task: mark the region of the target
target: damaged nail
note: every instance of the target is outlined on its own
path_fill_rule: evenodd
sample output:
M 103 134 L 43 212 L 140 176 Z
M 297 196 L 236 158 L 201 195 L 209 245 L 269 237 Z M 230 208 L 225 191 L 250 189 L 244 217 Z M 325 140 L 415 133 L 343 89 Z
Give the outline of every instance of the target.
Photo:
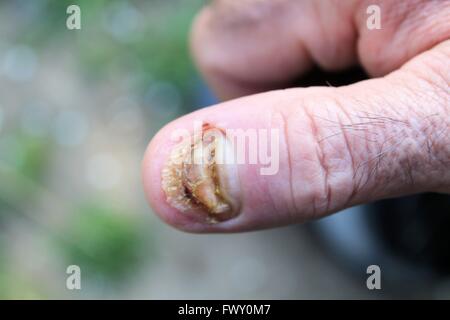
M 240 204 L 239 198 L 240 194 L 238 172 L 234 162 L 228 163 L 224 159 L 232 159 L 233 149 L 223 130 L 209 125 L 203 125 L 201 132 L 181 142 L 175 146 L 162 172 L 162 187 L 166 195 L 168 204 L 183 212 L 191 211 L 203 218 L 205 222 L 214 223 L 230 219 L 238 215 Z

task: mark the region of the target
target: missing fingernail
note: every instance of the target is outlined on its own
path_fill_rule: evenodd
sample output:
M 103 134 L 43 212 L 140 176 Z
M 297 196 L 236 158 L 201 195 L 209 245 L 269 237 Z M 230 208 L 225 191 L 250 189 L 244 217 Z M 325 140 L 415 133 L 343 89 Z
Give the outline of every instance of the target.
M 231 219 L 238 214 L 240 205 L 240 196 L 238 172 L 235 164 L 227 164 L 223 160 L 232 153 L 233 149 L 227 139 L 225 132 L 221 129 L 205 123 L 200 132 L 182 141 L 174 147 L 166 164 L 162 171 L 162 188 L 170 205 L 182 212 L 193 212 L 205 222 L 214 223 Z

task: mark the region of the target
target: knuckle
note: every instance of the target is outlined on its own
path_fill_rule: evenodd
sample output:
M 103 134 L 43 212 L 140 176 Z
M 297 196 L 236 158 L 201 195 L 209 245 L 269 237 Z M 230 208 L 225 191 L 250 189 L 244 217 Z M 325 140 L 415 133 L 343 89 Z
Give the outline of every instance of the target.
M 352 141 L 348 140 L 346 134 L 342 128 L 343 117 L 332 95 L 310 95 L 302 100 L 302 106 L 296 108 L 285 116 L 287 125 L 288 146 L 291 160 L 292 192 L 297 208 L 304 208 L 306 217 L 316 218 L 343 208 L 347 206 L 349 200 L 354 192 L 354 184 L 353 175 L 355 162 Z M 322 89 L 321 92 L 330 92 L 330 90 Z
M 450 180 L 450 95 L 449 87 L 450 81 L 450 41 L 446 41 L 405 66 L 400 73 L 401 79 L 400 83 L 407 98 L 414 107 L 409 113 L 412 133 L 416 135 L 416 144 L 422 151 L 422 159 L 420 170 L 416 170 L 427 176 L 430 184 L 434 180 L 439 186 L 446 185 L 444 189 L 449 190 Z

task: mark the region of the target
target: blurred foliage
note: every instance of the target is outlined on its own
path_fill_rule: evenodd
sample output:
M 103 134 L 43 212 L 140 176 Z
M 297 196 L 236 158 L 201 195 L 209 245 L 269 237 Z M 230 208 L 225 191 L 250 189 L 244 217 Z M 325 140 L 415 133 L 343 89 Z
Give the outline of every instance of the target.
M 152 251 L 145 243 L 139 219 L 131 214 L 100 206 L 96 204 L 90 204 L 81 207 L 75 215 L 68 221 L 64 236 L 65 241 L 58 241 L 58 245 L 62 244 L 63 254 L 66 258 L 67 263 L 78 265 L 81 269 L 84 277 L 93 279 L 120 281 L 136 268 L 143 256 L 151 256 Z
M 4 300 L 7 299 L 24 299 L 28 300 L 37 299 L 44 299 L 47 297 L 38 290 L 39 289 L 30 282 L 32 281 L 27 281 L 16 274 L 7 270 L 0 270 L 0 299 Z
M 142 92 L 146 90 L 150 82 L 155 79 L 171 82 L 179 88 L 183 94 L 185 99 L 189 99 L 194 83 L 192 76 L 195 72 L 189 54 L 188 35 L 193 16 L 205 2 L 204 0 L 150 0 L 146 1 L 104 0 L 81 0 L 75 1 L 61 0 L 36 1 L 33 9 L 27 9 L 33 12 L 28 23 L 21 26 L 27 32 L 17 32 L 20 36 L 18 41 L 29 43 L 38 48 L 48 45 L 60 36 L 64 36 L 65 40 L 69 39 L 72 45 L 68 47 L 80 62 L 80 66 L 91 77 L 98 80 L 108 74 L 134 75 L 139 78 L 135 87 Z M 71 4 L 78 4 L 81 9 L 82 29 L 74 32 L 66 29 L 66 8 Z M 116 32 L 116 30 L 127 30 L 127 33 Z M 42 19 L 42 13 L 45 13 L 45 19 Z
M 45 178 L 52 154 L 53 145 L 48 138 L 34 136 L 18 130 L 7 135 L 3 135 L 0 141 L 0 218 L 2 219 L 6 217 L 13 218 L 17 221 L 16 213 L 25 214 L 24 203 L 32 203 L 39 194 L 41 190 L 40 185 Z M 3 229 L 8 226 L 5 220 L 0 222 L 0 299 L 41 299 L 45 297 L 33 281 L 16 272 L 14 267 L 10 264 L 5 249 L 9 244 Z M 33 220 L 26 220 L 34 223 L 41 220 L 33 218 Z M 9 216 L 4 213 L 14 213 L 14 215 Z
M 5 237 L 0 233 L 0 299 L 36 299 L 45 298 L 42 292 L 37 289 L 29 279 L 25 279 L 22 275 L 14 271 L 10 264 L 8 264 L 7 256 L 5 253 L 5 248 L 2 244 L 7 243 L 4 238 Z
M 183 106 L 192 104 L 197 84 L 195 73 L 189 54 L 188 35 L 192 19 L 206 0 L 17 0 L 0 3 L 0 10 L 7 12 L 11 28 L 5 22 L 1 27 L 9 28 L 7 41 L 2 43 L 5 47 L 24 44 L 30 47 L 38 58 L 61 47 L 68 66 L 78 69 L 87 88 L 96 88 L 105 82 L 117 79 L 126 79 L 132 83 L 127 89 L 130 96 L 136 94 L 141 100 L 139 106 L 146 106 L 154 121 L 165 122 L 178 111 L 178 103 Z M 109 207 L 110 199 L 97 199 L 89 204 L 78 207 L 71 203 L 81 201 L 75 193 L 72 199 L 59 199 L 58 194 L 46 189 L 45 179 L 53 161 L 54 150 L 57 146 L 48 136 L 27 134 L 20 129 L 20 119 L 16 117 L 17 124 L 8 124 L 8 132 L 2 131 L 0 142 L 0 216 L 7 212 L 17 212 L 28 216 L 22 222 L 35 224 L 36 229 L 42 228 L 62 254 L 58 257 L 65 264 L 75 264 L 81 267 L 83 277 L 120 283 L 142 264 L 143 260 L 153 259 L 156 252 L 149 223 L 143 223 L 141 216 Z M 0 298 L 23 297 L 41 297 L 31 281 L 24 280 L 3 262 L 7 260 L 7 256 L 1 249 L 8 246 L 8 239 L 0 239 Z M 54 198 L 70 213 L 62 232 L 37 212 L 30 212 L 36 202 L 43 199 L 50 203 Z M 76 31 L 66 29 L 67 7 L 75 3 L 81 7 L 82 30 Z M 167 95 L 175 101 L 174 114 L 168 111 Z M 51 197 L 42 196 L 51 193 Z
M 41 181 L 45 174 L 47 166 L 51 157 L 51 151 L 52 147 L 49 140 L 18 132 L 13 135 L 3 140 L 0 146 L 0 160 L 11 168 L 16 172 L 34 181 Z
M 21 132 L 17 132 L 3 138 L 0 142 L 0 216 L 2 216 L 6 208 L 19 211 L 24 198 L 30 201 L 34 196 L 36 190 L 34 184 L 40 182 L 44 179 L 52 153 L 52 145 L 48 140 L 35 137 Z

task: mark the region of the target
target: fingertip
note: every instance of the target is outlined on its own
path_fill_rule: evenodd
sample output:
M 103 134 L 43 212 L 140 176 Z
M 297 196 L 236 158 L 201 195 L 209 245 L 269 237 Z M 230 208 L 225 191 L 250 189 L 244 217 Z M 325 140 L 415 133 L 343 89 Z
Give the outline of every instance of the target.
M 165 195 L 161 187 L 161 171 L 165 162 L 169 155 L 168 151 L 170 148 L 168 141 L 165 137 L 167 129 L 166 126 L 157 133 L 150 142 L 144 154 L 142 162 L 142 177 L 145 195 L 152 210 L 163 222 L 180 230 L 190 232 L 200 231 L 201 228 L 196 227 L 194 222 L 181 214 L 167 204 Z
M 184 130 L 184 126 L 192 121 L 187 121 L 184 117 L 164 126 L 151 140 L 144 154 L 142 162 L 142 177 L 145 195 L 152 210 L 163 222 L 181 231 L 192 233 L 221 232 L 227 232 L 234 231 L 236 222 L 227 223 L 222 221 L 220 224 L 213 223 L 194 210 L 181 210 L 169 203 L 168 198 L 162 186 L 163 184 L 162 172 L 169 160 L 172 151 L 177 144 L 171 137 L 176 130 Z

